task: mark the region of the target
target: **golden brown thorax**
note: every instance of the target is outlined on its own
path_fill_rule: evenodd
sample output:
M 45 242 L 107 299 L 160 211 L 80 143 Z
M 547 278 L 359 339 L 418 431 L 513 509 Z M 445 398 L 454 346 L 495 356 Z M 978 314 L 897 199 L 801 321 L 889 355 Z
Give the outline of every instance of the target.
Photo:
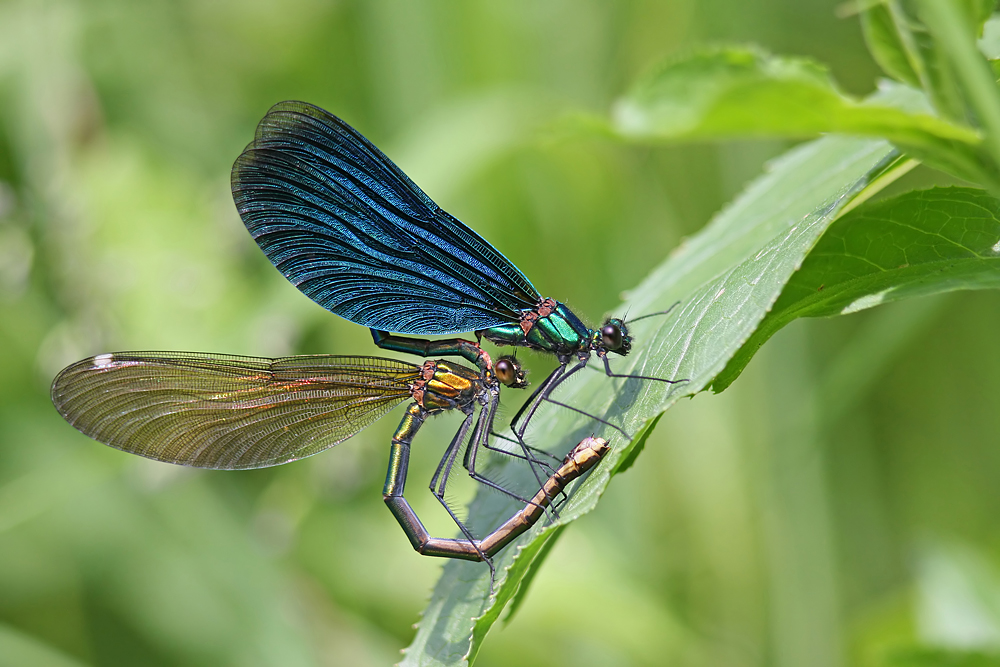
M 413 383 L 411 390 L 414 400 L 425 409 L 431 411 L 454 408 L 474 402 L 482 388 L 482 383 L 478 372 L 458 364 L 453 364 L 443 360 L 426 361 L 422 366 L 421 377 Z

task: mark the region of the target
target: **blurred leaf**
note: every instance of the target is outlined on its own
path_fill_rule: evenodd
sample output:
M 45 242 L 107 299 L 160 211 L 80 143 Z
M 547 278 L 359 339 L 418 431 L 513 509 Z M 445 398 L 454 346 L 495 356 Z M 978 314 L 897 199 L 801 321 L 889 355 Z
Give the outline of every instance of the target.
M 900 299 L 963 289 L 1000 288 L 1000 201 L 979 190 L 964 188 L 939 188 L 930 190 L 910 192 L 892 199 L 864 205 L 848 214 L 831 227 L 807 257 L 765 319 L 712 385 L 715 391 L 721 391 L 732 383 L 760 347 L 777 331 L 796 318 L 830 316 L 850 313 Z
M 883 137 L 893 142 L 931 147 L 954 141 L 974 145 L 980 142 L 975 130 L 922 113 L 913 113 L 883 105 L 860 103 L 845 96 L 836 89 L 825 68 L 806 59 L 773 56 L 757 50 L 729 48 L 696 55 L 667 64 L 636 84 L 616 105 L 613 121 L 614 130 L 624 138 L 669 141 L 730 138 L 751 136 L 808 137 L 825 131 Z
M 389 153 L 407 173 L 438 201 L 446 201 L 489 165 L 519 145 L 527 142 L 542 123 L 553 115 L 553 104 L 544 90 L 528 89 L 492 89 L 487 92 L 465 99 L 441 104 L 430 114 L 408 129 Z
M 884 0 L 872 4 L 861 16 L 867 44 L 874 58 L 885 71 L 899 80 L 921 87 L 933 102 L 934 106 L 942 116 L 963 122 L 971 120 L 953 69 L 938 43 L 932 38 L 920 9 L 919 3 L 912 0 Z M 974 18 L 976 35 L 991 11 L 983 0 L 963 0 L 965 15 Z
M 979 35 L 984 4 L 983 0 L 970 0 L 962 6 L 954 4 L 948 0 L 919 0 L 919 14 L 932 38 L 931 45 L 941 61 L 937 71 L 944 73 L 953 80 L 948 85 L 957 90 L 966 107 L 965 116 L 951 115 L 951 117 L 963 120 L 973 119 L 982 128 L 984 135 L 984 147 L 992 159 L 992 173 L 1000 163 L 1000 93 L 997 89 L 996 78 L 981 53 L 977 50 L 975 40 Z M 1000 192 L 1000 188 L 994 187 L 994 192 Z
M 911 62 L 906 45 L 894 22 L 889 6 L 884 3 L 877 3 L 861 13 L 861 22 L 866 43 L 874 59 L 887 74 L 900 81 L 916 87 L 920 87 L 920 76 Z
M 742 137 L 807 137 L 826 132 L 885 138 L 916 158 L 956 176 L 975 182 L 986 182 L 989 178 L 976 151 L 981 141 L 975 129 L 936 117 L 920 106 L 894 103 L 893 98 L 878 94 L 863 103 L 851 99 L 838 92 L 824 67 L 804 59 L 772 56 L 758 50 L 730 48 L 700 54 L 669 63 L 635 85 L 629 94 L 617 102 L 610 131 L 624 139 L 671 142 L 728 139 Z
M 916 612 L 919 634 L 922 640 L 933 645 L 968 651 L 988 651 L 996 654 L 1000 648 L 1000 577 L 995 566 L 986 555 L 969 545 L 928 540 L 918 552 L 917 569 L 917 607 Z
M 983 24 L 982 35 L 978 41 L 977 45 L 981 53 L 989 60 L 994 61 L 1000 59 L 1000 15 L 994 15 Z
M 0 535 L 52 508 L 62 505 L 87 490 L 104 482 L 115 474 L 116 470 L 111 467 L 96 465 L 92 457 L 78 454 L 59 464 L 50 465 L 46 469 L 33 472 L 8 482 L 0 486 Z
M 565 529 L 566 525 L 560 525 L 553 529 L 551 536 L 545 542 L 541 549 L 532 560 L 528 571 L 524 574 L 508 607 L 508 612 L 504 620 L 505 624 L 510 623 L 525 600 L 532 582 Z
M 985 23 L 990 19 L 997 7 L 997 0 L 964 0 L 963 4 L 968 16 L 973 24 L 974 31 L 977 36 L 981 34 Z
M 82 667 L 85 663 L 73 658 L 50 646 L 11 627 L 0 624 L 0 667 Z
M 917 648 L 908 650 L 892 652 L 884 661 L 879 663 L 879 667 L 1000 667 L 1000 656 L 994 654 L 966 651 L 924 648 Z
M 784 157 L 701 232 L 687 241 L 631 295 L 629 308 L 632 313 L 659 311 L 680 300 L 683 304 L 666 316 L 635 324 L 636 349 L 627 359 L 614 361 L 615 371 L 687 380 L 680 385 L 609 379 L 596 371 L 560 390 L 560 401 L 579 406 L 618 423 L 636 435 L 624 448 L 614 434 L 603 433 L 615 446 L 597 470 L 581 484 L 561 514 L 560 523 L 565 525 L 592 508 L 622 461 L 631 462 L 656 418 L 683 394 L 699 392 L 719 372 L 761 321 L 799 263 L 828 225 L 856 198 L 865 198 L 907 169 L 886 142 L 830 137 L 801 146 Z M 537 528 L 520 541 L 521 549 L 511 548 L 497 556 L 499 584 L 496 597 L 488 598 L 489 572 L 479 563 L 447 562 L 403 665 L 460 665 L 476 654 L 484 636 L 541 549 L 536 545 L 552 528 Z M 563 451 L 601 425 L 569 411 L 548 411 L 532 421 L 532 440 Z M 495 494 L 479 494 L 470 508 L 470 516 L 485 524 L 497 524 L 515 508 Z

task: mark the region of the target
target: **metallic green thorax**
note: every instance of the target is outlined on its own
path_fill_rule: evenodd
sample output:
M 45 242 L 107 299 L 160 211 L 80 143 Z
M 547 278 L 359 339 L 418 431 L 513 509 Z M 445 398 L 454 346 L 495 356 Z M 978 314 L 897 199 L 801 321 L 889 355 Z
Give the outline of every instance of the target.
M 583 353 L 600 348 L 600 332 L 590 329 L 564 304 L 547 298 L 533 311 L 526 312 L 520 323 L 502 325 L 479 331 L 476 333 L 499 346 L 507 345 L 526 347 L 563 356 Z

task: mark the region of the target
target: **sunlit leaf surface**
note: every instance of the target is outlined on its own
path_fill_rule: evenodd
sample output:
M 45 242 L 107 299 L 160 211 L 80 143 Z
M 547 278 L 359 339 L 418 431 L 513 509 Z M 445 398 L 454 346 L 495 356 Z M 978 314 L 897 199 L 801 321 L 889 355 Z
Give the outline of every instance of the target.
M 731 47 L 700 53 L 669 62 L 639 81 L 616 105 L 610 132 L 633 141 L 656 142 L 714 141 L 740 137 L 809 137 L 828 132 L 885 138 L 912 156 L 972 182 L 990 177 L 990 169 L 982 163 L 979 134 L 970 127 L 935 116 L 925 104 L 900 104 L 907 95 L 899 87 L 885 95 L 875 94 L 861 103 L 839 92 L 823 67 L 809 60 L 774 56 L 758 50 Z
M 891 199 L 863 205 L 835 223 L 808 256 L 762 323 L 712 385 L 719 392 L 732 383 L 763 343 L 782 327 L 798 317 L 819 317 L 850 313 L 901 299 L 963 289 L 1000 288 L 1000 201 L 979 190 L 963 188 L 938 188 L 933 190 L 914 191 Z
M 5 625 L 0 625 L 0 667 L 81 667 L 85 664 L 38 640 Z
M 559 391 L 559 401 L 584 407 L 640 436 L 642 428 L 681 396 L 700 391 L 752 333 L 800 261 L 843 207 L 892 164 L 893 151 L 886 142 L 828 137 L 801 147 L 780 160 L 704 230 L 687 242 L 632 293 L 625 307 L 634 314 L 664 310 L 679 300 L 681 304 L 665 317 L 646 320 L 635 326 L 636 345 L 631 356 L 615 364 L 615 370 L 687 381 L 678 385 L 606 378 L 598 372 Z M 489 597 L 488 571 L 471 563 L 449 562 L 420 623 L 416 639 L 407 652 L 404 665 L 457 665 L 476 654 L 490 624 L 499 617 L 496 606 L 507 602 L 527 568 L 525 563 L 540 552 L 535 541 L 544 539 L 551 527 L 539 527 L 519 542 L 521 550 L 510 548 L 497 558 L 498 571 L 511 567 L 509 578 L 503 580 L 495 597 Z M 560 523 L 565 524 L 593 508 L 617 465 L 643 439 L 639 436 L 629 443 L 587 418 L 551 410 L 533 424 L 533 441 L 563 452 L 579 435 L 597 430 L 616 447 L 577 490 L 561 514 Z M 471 508 L 472 516 L 493 523 L 512 508 L 491 494 L 479 494 Z
M 976 144 L 979 140 L 975 131 L 923 113 L 913 113 L 875 102 L 862 104 L 845 96 L 836 89 L 824 68 L 812 61 L 772 56 L 756 50 L 729 48 L 695 55 L 666 64 L 642 80 L 617 104 L 614 115 L 614 129 L 627 138 L 670 141 L 753 136 L 803 137 L 828 132 L 884 137 L 896 142 L 933 147 L 943 140 Z

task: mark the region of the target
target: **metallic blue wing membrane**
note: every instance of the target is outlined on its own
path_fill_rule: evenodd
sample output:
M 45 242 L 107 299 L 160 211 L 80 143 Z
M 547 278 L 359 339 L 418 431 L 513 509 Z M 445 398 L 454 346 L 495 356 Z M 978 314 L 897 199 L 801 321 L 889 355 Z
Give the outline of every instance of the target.
M 449 334 L 485 329 L 519 320 L 523 310 L 534 308 L 541 297 L 525 276 L 493 246 L 461 222 L 440 208 L 373 144 L 339 118 L 308 103 L 288 101 L 273 106 L 259 124 L 254 139 L 234 164 L 231 183 L 235 203 L 246 227 L 268 258 L 296 287 L 320 305 L 345 319 L 375 329 L 406 334 Z
M 55 379 L 50 393 L 54 404 L 66 421 L 85 434 L 117 449 L 161 461 L 202 468 L 245 469 L 273 466 L 313 455 L 346 440 L 411 396 L 410 384 L 420 376 L 420 367 L 392 359 L 325 355 L 287 357 L 276 359 L 176 352 L 124 352 L 90 357 L 65 368 Z

